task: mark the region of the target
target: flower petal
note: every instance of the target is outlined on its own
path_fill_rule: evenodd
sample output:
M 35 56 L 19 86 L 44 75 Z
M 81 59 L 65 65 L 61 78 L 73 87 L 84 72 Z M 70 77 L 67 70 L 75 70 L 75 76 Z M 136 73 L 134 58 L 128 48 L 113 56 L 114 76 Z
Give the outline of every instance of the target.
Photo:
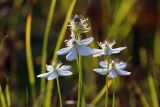
M 127 64 L 128 63 L 122 62 L 121 61 L 118 65 L 119 69 L 121 69 L 121 70 L 126 68 Z
M 103 50 L 99 49 L 93 49 L 93 57 L 96 57 L 104 55 L 104 54 Z
M 108 63 L 106 61 L 102 61 L 99 63 L 101 67 L 106 69 L 107 67 L 108 69 L 107 65 L 108 67 Z
M 58 72 L 59 76 L 68 76 L 73 74 L 73 73 L 69 71 L 65 71 L 61 70 Z
M 65 47 L 67 48 L 63 48 L 56 52 L 57 55 L 63 55 L 69 53 L 69 51 L 73 48 L 71 47 Z
M 93 69 L 94 72 L 95 70 L 95 72 L 100 74 L 101 75 L 106 75 L 107 74 L 105 69 L 97 68 Z
M 118 48 L 112 49 L 112 54 L 120 53 L 122 50 L 126 49 L 126 47 L 120 47 Z
M 72 61 L 72 60 L 76 59 L 77 55 L 77 53 L 76 48 L 72 48 L 71 52 L 66 56 L 66 58 L 68 61 Z
M 36 77 L 42 77 L 46 78 L 50 76 L 52 74 L 52 70 L 51 72 L 43 73 L 44 74 L 40 74 Z
M 118 70 L 118 73 L 121 75 L 125 76 L 126 75 L 130 75 L 131 73 L 132 72 L 128 72 L 123 70 Z
M 60 68 L 60 70 L 69 70 L 71 67 L 72 66 L 66 65 L 62 65 Z
M 58 78 L 58 74 L 55 72 L 53 72 L 52 75 L 51 75 L 46 79 L 51 80 L 52 80 L 56 78 Z
M 78 53 L 83 56 L 87 56 L 93 54 L 93 50 L 89 47 L 83 46 L 77 46 Z
M 116 78 L 118 75 L 116 71 L 115 70 L 111 70 L 108 75 L 109 78 Z
M 46 65 L 46 69 L 48 72 L 53 71 L 53 66 L 51 65 Z
M 93 37 L 89 37 L 89 38 L 84 39 L 80 41 L 81 46 L 82 45 L 86 45 L 85 46 L 91 43 L 94 39 Z

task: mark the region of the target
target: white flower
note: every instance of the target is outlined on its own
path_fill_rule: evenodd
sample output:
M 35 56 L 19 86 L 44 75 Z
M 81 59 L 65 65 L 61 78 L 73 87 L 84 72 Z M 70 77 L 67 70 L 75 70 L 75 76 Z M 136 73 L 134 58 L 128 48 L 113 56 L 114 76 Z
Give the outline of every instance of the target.
M 91 48 L 87 46 L 89 44 L 93 41 L 93 37 L 89 37 L 91 38 L 83 39 L 79 41 L 75 38 L 73 38 L 67 41 L 66 42 L 67 47 L 65 48 L 63 48 L 56 52 L 57 55 L 62 55 L 67 54 L 66 57 L 67 60 L 71 61 L 75 59 L 76 59 L 78 53 L 79 54 L 83 56 L 87 56 L 92 54 L 93 52 L 93 50 Z
M 75 15 L 74 18 L 69 21 L 69 25 L 67 26 L 69 26 L 72 33 L 71 36 L 73 36 L 79 34 L 88 32 L 90 29 L 91 28 L 89 28 L 87 23 L 88 19 L 81 17 L 80 17 L 77 15 Z
M 112 60 L 110 64 L 109 62 L 109 66 L 107 61 L 102 61 L 99 63 L 101 68 L 97 68 L 93 69 L 94 71 L 102 75 L 106 75 L 110 78 L 115 78 L 119 75 L 123 75 L 124 76 L 129 75 L 132 73 L 130 72 L 124 71 L 125 67 L 126 69 L 127 63 L 120 61 L 122 62 L 116 62 Z
M 112 42 L 106 41 L 103 43 L 101 42 L 97 44 L 102 48 L 100 49 L 93 49 L 93 57 L 96 57 L 104 55 L 108 55 L 115 54 L 119 53 L 127 47 L 122 47 L 112 49 L 114 48 L 112 48 L 115 43 L 115 41 Z
M 51 65 L 46 65 L 46 70 L 49 72 L 41 74 L 36 77 L 43 77 L 49 79 L 47 80 L 52 80 L 59 77 L 60 76 L 68 76 L 73 74 L 73 73 L 69 71 L 71 67 L 72 66 L 66 65 L 62 65 L 62 63 L 54 63 L 53 61 Z

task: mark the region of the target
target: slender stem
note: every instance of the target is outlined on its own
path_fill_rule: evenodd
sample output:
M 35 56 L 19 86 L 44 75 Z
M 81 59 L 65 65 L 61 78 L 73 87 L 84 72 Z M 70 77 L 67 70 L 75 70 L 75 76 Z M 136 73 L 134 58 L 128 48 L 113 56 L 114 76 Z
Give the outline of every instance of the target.
M 80 104 L 81 100 L 81 83 L 80 78 L 81 78 L 79 73 L 79 77 L 78 90 L 78 96 L 77 107 L 81 107 L 81 102 Z M 79 58 L 76 59 L 78 71 L 80 73 L 79 60 Z
M 83 107 L 81 106 L 85 107 L 85 98 L 83 84 L 83 77 L 81 63 L 81 57 L 79 54 L 77 60 L 76 58 L 78 70 L 79 74 L 79 78 L 78 89 L 78 98 L 77 107 Z
M 107 86 L 106 91 L 106 96 L 105 103 L 105 107 L 108 107 L 108 73 L 107 74 L 106 77 L 106 88 Z M 111 57 L 107 56 L 107 67 L 108 69 L 109 70 L 109 66 L 110 58 Z M 107 72 L 110 72 L 108 70 Z
M 105 107 L 109 106 L 108 105 L 108 78 L 106 74 L 106 96 L 105 103 Z
M 82 62 L 80 54 L 79 56 L 79 64 L 80 74 L 81 88 L 81 99 L 82 105 L 80 106 L 85 107 L 86 106 L 85 103 L 85 95 L 83 83 L 83 77 L 82 66 Z
M 115 107 L 115 80 L 113 78 L 113 96 L 112 103 L 112 107 Z
M 61 93 L 60 89 L 59 80 L 60 79 L 56 78 L 57 84 L 57 86 L 59 98 L 60 107 L 62 107 L 62 100 Z

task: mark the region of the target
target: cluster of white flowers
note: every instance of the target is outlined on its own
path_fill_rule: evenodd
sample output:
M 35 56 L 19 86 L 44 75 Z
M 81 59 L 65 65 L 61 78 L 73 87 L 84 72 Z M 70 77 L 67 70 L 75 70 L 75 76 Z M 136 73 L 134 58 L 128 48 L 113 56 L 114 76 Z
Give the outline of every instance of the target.
M 103 68 L 98 68 L 92 69 L 96 72 L 102 75 L 106 75 L 110 78 L 114 78 L 118 76 L 119 75 L 124 75 L 122 76 L 129 75 L 131 74 L 131 72 L 124 71 L 124 70 L 127 66 L 127 63 L 121 61 L 121 62 L 113 60 L 110 61 L 110 58 L 109 60 L 103 61 L 100 62 L 100 66 Z M 103 43 L 101 43 L 101 42 L 97 44 L 102 48 L 100 49 L 93 49 L 93 57 L 96 57 L 104 55 L 111 56 L 112 54 L 116 54 L 121 52 L 123 50 L 127 48 L 125 47 L 123 47 L 115 48 L 114 49 L 112 48 L 114 44 L 115 46 L 115 41 L 112 42 L 106 41 Z
M 66 44 L 67 47 L 63 48 L 56 52 L 57 55 L 62 55 L 67 54 L 65 58 L 69 61 L 75 60 L 77 58 L 77 54 L 78 55 L 84 56 L 93 55 L 93 57 L 96 57 L 104 55 L 110 56 L 110 55 L 119 53 L 127 47 L 112 48 L 115 43 L 115 41 L 112 42 L 106 41 L 103 43 L 98 43 L 98 45 L 102 48 L 100 49 L 93 49 L 88 46 L 94 39 L 95 38 L 91 37 L 85 39 L 81 39 L 81 34 L 84 33 L 88 32 L 90 29 L 88 26 L 87 22 L 85 22 L 89 19 L 81 18 L 77 15 L 75 15 L 74 18 L 69 21 L 69 25 L 71 32 L 71 39 L 69 40 L 65 40 Z M 118 76 L 119 75 L 130 75 L 130 72 L 124 71 L 127 65 L 125 62 L 119 62 L 112 60 L 110 61 L 102 61 L 101 60 L 100 65 L 102 68 L 98 68 L 92 69 L 96 72 L 102 75 L 106 75 L 111 78 L 114 78 Z M 63 63 L 59 63 L 55 64 L 54 62 L 50 65 L 46 65 L 46 68 L 48 72 L 43 74 L 38 75 L 37 77 L 44 77 L 50 80 L 57 78 L 59 77 L 57 76 L 65 76 L 72 75 L 72 72 L 68 71 L 71 67 L 72 66 L 64 66 L 66 65 L 61 66 L 62 64 Z

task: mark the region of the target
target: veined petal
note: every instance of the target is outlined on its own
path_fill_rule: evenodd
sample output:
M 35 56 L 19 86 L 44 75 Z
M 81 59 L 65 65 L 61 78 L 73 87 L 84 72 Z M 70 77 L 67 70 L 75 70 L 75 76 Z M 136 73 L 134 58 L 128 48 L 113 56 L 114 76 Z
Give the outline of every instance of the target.
M 46 78 L 50 76 L 52 74 L 52 70 L 51 72 L 43 73 L 44 74 L 40 74 L 36 77 L 42 77 Z
M 118 68 L 121 69 L 121 70 L 126 68 L 127 64 L 128 63 L 122 62 L 121 61 L 118 65 Z
M 105 69 L 97 68 L 93 69 L 93 72 L 94 70 L 97 74 L 98 73 L 102 75 L 106 75 L 107 73 Z
M 93 57 L 96 57 L 104 55 L 104 54 L 103 50 L 99 49 L 93 49 Z
M 56 78 L 58 78 L 58 74 L 55 72 L 53 72 L 52 75 L 51 75 L 46 79 L 51 80 L 52 80 Z
M 125 76 L 126 75 L 130 75 L 131 73 L 132 72 L 128 72 L 123 70 L 117 70 L 119 74 Z
M 58 71 L 59 76 L 68 76 L 73 74 L 73 73 L 69 71 L 65 71 L 62 70 Z
M 112 49 L 112 54 L 120 53 L 122 50 L 126 49 L 126 47 L 120 47 L 118 48 Z
M 48 72 L 53 71 L 53 66 L 51 65 L 46 65 L 46 69 Z
M 94 39 L 93 37 L 89 37 L 89 38 L 84 39 L 80 41 L 80 45 L 85 45 L 85 46 L 91 43 Z
M 116 71 L 115 70 L 111 70 L 108 75 L 109 78 L 116 78 L 118 75 Z
M 68 61 L 72 61 L 72 60 L 76 59 L 77 55 L 77 51 L 76 48 L 72 48 L 72 49 L 68 55 L 67 54 L 66 58 Z
M 89 47 L 83 46 L 77 46 L 78 53 L 83 56 L 87 56 L 93 54 L 93 50 Z
M 108 69 L 108 63 L 106 61 L 102 61 L 99 63 L 101 67 L 106 69 L 107 67 Z
M 71 67 L 72 66 L 66 65 L 62 65 L 60 68 L 60 70 L 69 70 Z
M 70 47 L 63 48 L 56 52 L 57 55 L 63 55 L 69 53 L 72 48 L 73 47 L 68 46 Z

